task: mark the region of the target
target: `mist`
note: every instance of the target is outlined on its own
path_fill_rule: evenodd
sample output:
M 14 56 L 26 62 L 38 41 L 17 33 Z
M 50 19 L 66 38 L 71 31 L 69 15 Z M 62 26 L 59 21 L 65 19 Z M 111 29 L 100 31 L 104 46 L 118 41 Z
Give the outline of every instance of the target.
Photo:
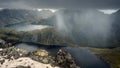
M 57 14 L 56 12 L 56 20 L 57 22 L 55 24 L 57 28 L 58 31 L 60 31 L 60 33 L 64 34 L 65 33 L 69 33 L 70 29 L 71 30 L 69 26 L 67 25 L 72 25 L 67 23 L 66 23 L 64 19 L 64 16 L 62 12 L 58 12 Z
M 111 15 L 105 14 L 103 13 L 93 9 L 94 10 L 81 10 L 77 9 L 79 10 L 69 9 L 71 10 L 61 10 L 57 12 L 56 13 L 56 21 L 57 19 L 56 25 L 59 32 L 63 35 L 67 36 L 71 36 L 71 38 L 77 40 L 77 42 L 78 42 L 83 45 L 96 46 L 100 46 L 107 47 L 108 39 L 110 38 L 111 34 L 111 27 L 112 23 L 111 25 L 112 20 L 110 16 Z
M 62 36 L 69 39 L 75 43 L 77 43 L 84 46 L 84 45 L 91 46 L 100 46 L 105 47 L 109 46 L 107 44 L 110 37 L 112 33 L 111 32 L 111 26 L 112 26 L 111 24 L 112 20 L 110 16 L 111 15 L 105 14 L 104 13 L 99 11 L 99 8 L 95 9 L 97 8 L 89 8 L 91 7 L 86 8 L 82 7 L 84 8 L 77 8 L 77 9 L 72 7 L 70 8 L 62 8 L 62 6 L 53 7 L 52 6 L 51 4 L 46 5 L 45 7 L 43 4 L 38 5 L 38 7 L 33 6 L 34 3 L 33 1 L 33 4 L 29 3 L 22 1 L 14 1 L 16 2 L 11 2 L 7 5 L 6 3 L 3 3 L 3 8 L 6 7 L 4 8 L 20 9 L 25 9 L 41 11 L 41 10 L 38 9 L 56 9 L 58 11 L 52 12 L 54 13 L 50 15 L 53 16 L 55 15 L 55 20 L 57 21 L 53 21 L 56 28 L 54 29 L 57 29 Z M 38 11 L 37 16 L 40 17 L 41 17 L 41 15 Z M 51 5 L 49 8 L 46 6 L 48 6 Z M 65 7 L 67 7 L 66 5 Z
M 105 47 L 109 46 L 108 44 L 112 34 L 113 34 L 111 30 L 112 30 L 113 19 L 112 19 L 110 14 L 106 14 L 102 12 L 99 11 L 99 9 L 64 9 L 66 8 L 60 9 L 54 9 L 58 11 L 53 12 L 48 9 L 48 10 L 46 9 L 42 11 L 42 7 L 40 11 L 39 9 L 35 10 L 38 12 L 34 15 L 33 13 L 33 16 L 37 16 L 37 19 L 41 19 L 41 15 L 45 20 L 48 20 L 47 23 L 49 24 L 53 24 L 55 28 L 60 34 L 63 37 L 68 40 L 70 40 L 69 42 L 75 43 L 81 46 L 88 46 L 101 47 Z M 27 27 L 26 27 L 22 29 L 22 31 L 27 29 Z M 56 20 L 49 21 L 48 19 L 54 19 Z M 29 29 L 28 27 L 28 29 L 32 30 L 31 25 Z M 34 27 L 37 28 L 41 28 L 39 27 Z M 35 8 L 31 10 L 37 9 Z M 47 14 L 46 12 L 47 10 Z

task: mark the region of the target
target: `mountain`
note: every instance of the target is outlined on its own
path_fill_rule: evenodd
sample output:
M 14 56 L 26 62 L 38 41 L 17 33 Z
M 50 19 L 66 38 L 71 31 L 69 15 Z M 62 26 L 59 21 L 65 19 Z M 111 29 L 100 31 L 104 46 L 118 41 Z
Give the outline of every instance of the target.
M 57 30 L 56 32 L 56 29 L 52 28 L 46 28 L 41 30 L 37 30 L 26 32 L 22 32 L 19 34 L 18 34 L 22 39 L 22 41 L 32 42 L 45 44 L 48 45 L 62 45 L 71 46 L 76 46 L 74 45 L 73 44 L 72 42 L 68 41 L 61 35 L 60 34 Z
M 27 23 L 44 25 L 48 25 L 52 26 L 52 30 L 51 28 L 48 28 L 38 31 L 37 30 L 29 33 L 26 32 L 22 34 L 23 33 L 19 33 L 22 38 L 23 36 L 25 37 L 21 40 L 29 40 L 35 42 L 50 44 L 61 44 L 65 43 L 70 44 L 74 44 L 82 46 L 102 47 L 114 47 L 118 46 L 120 39 L 120 34 L 119 30 L 120 28 L 119 23 L 120 19 L 119 19 L 120 14 L 120 10 L 117 12 L 111 15 L 105 14 L 99 11 L 94 9 L 95 10 L 90 9 L 92 10 L 84 9 L 85 10 L 72 9 L 60 9 L 54 13 L 50 12 L 52 11 L 46 10 L 39 11 L 33 10 L 9 9 L 5 9 L 0 11 L 0 24 L 1 26 L 5 26 L 14 24 L 19 23 Z
M 38 16 L 44 19 L 48 18 L 54 15 L 50 10 L 41 10 L 41 11 L 37 13 L 39 13 Z
M 43 20 L 44 19 L 51 17 L 53 14 L 51 11 L 47 10 L 37 11 L 38 10 L 33 10 L 19 9 L 4 9 L 0 11 L 0 25 L 2 26 L 11 25 L 9 24 L 23 23 L 37 23 Z

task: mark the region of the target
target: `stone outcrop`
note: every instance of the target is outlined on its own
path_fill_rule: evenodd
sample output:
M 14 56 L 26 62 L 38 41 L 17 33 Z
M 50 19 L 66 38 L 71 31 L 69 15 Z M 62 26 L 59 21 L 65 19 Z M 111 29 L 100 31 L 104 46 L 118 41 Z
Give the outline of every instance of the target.
M 56 59 L 56 61 L 57 65 L 63 68 L 81 68 L 77 66 L 75 62 L 70 53 L 67 52 L 60 49 L 57 54 Z
M 7 42 L 2 39 L 0 39 L 0 48 L 4 48 L 9 47 L 13 44 L 10 43 L 5 43 Z
M 41 50 L 43 49 L 39 50 L 38 50 L 34 52 L 30 52 L 28 56 L 27 54 L 27 56 L 37 61 L 47 64 L 54 64 L 54 57 L 49 54 L 46 50 Z
M 49 68 L 79 68 L 72 57 L 70 53 L 67 52 L 60 49 L 57 53 L 56 56 L 54 56 L 50 55 L 48 51 L 41 49 L 33 52 L 29 52 L 25 50 L 14 47 L 10 47 L 8 48 L 4 48 L 2 49 L 1 47 L 0 52 L 0 66 L 4 66 L 2 67 L 8 68 L 10 67 L 11 68 L 11 66 L 15 66 L 17 68 L 37 68 L 33 66 L 39 66 L 36 64 L 43 65 L 43 68 L 46 68 L 44 67 Z M 33 64 L 35 65 L 30 65 L 29 63 Z M 27 64 L 27 66 L 26 66 L 23 64 Z M 49 65 L 49 67 L 45 67 L 48 65 Z M 6 65 L 9 67 L 5 67 Z M 34 62 L 36 63 L 31 63 Z M 23 65 L 21 65 L 22 63 Z

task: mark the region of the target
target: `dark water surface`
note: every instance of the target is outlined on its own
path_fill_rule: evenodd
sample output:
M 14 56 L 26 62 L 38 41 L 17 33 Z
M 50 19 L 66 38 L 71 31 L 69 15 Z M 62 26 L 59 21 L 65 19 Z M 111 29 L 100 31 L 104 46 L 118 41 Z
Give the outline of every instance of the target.
M 70 53 L 76 62 L 78 66 L 80 66 L 82 68 L 110 68 L 110 65 L 108 64 L 107 63 L 96 56 L 89 51 L 79 47 L 77 48 L 62 46 L 56 46 L 58 45 L 54 46 L 46 45 L 39 44 L 35 45 L 37 44 L 24 43 L 20 43 L 15 45 L 16 47 L 25 49 L 29 51 L 34 51 L 40 49 L 44 49 L 51 53 L 52 55 L 56 55 L 57 51 L 60 49 L 62 49 Z

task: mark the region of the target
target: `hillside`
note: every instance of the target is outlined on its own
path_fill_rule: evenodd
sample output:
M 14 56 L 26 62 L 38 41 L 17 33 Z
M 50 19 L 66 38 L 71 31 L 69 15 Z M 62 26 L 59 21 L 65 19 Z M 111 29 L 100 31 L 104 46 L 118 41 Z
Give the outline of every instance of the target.
M 87 47 L 84 49 L 88 49 L 89 50 L 94 54 L 106 61 L 108 62 L 106 63 L 110 63 L 111 67 L 112 68 L 120 68 L 120 55 L 119 51 L 120 53 L 120 48 L 116 48 L 110 49 L 106 48 L 102 49 L 104 48 L 93 48 Z
M 32 10 L 18 9 L 4 9 L 0 11 L 0 26 L 4 26 L 11 25 L 19 23 L 39 23 L 45 19 L 46 19 L 52 16 L 54 14 L 52 12 L 48 10 L 44 10 L 40 11 L 40 12 L 36 10 Z

